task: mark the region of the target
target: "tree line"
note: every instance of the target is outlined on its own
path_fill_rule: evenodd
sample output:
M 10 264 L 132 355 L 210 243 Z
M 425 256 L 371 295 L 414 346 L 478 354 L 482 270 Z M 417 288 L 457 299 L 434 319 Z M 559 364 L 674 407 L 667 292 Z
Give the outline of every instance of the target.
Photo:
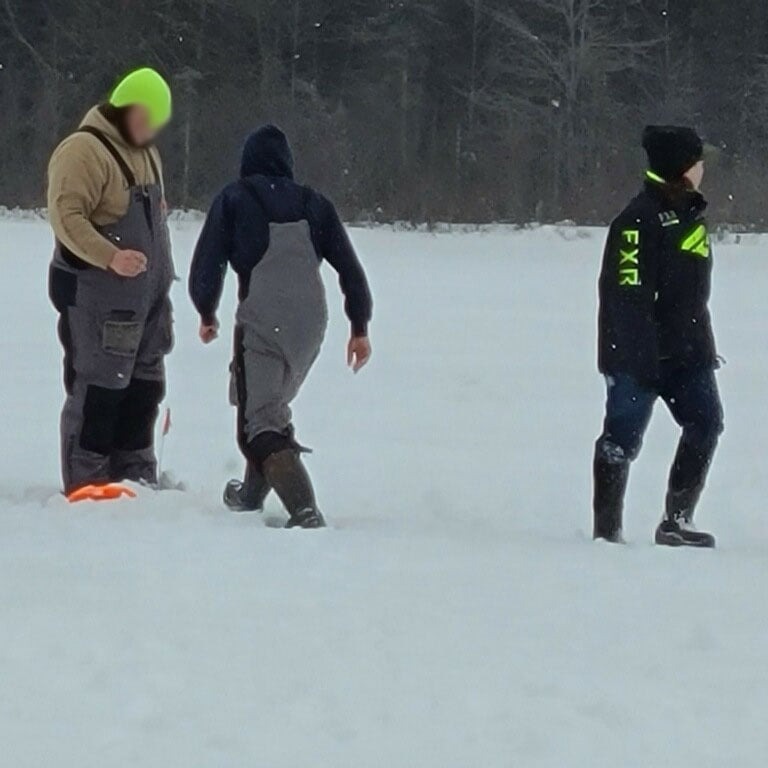
M 240 144 L 253 127 L 268 120 L 284 127 L 295 147 L 300 178 L 329 192 L 348 219 L 384 221 L 606 221 L 637 184 L 644 164 L 639 135 L 647 122 L 682 122 L 697 126 L 713 149 L 706 189 L 718 220 L 760 227 L 765 224 L 768 183 L 762 161 L 768 149 L 768 3 L 760 0 L 462 0 L 75 0 L 0 0 L 0 205 L 37 206 L 44 200 L 45 169 L 52 147 L 75 126 L 89 106 L 104 98 L 118 75 L 137 65 L 152 64 L 171 80 L 175 99 L 175 118 L 162 140 L 170 204 L 205 208 L 213 193 L 236 173 Z

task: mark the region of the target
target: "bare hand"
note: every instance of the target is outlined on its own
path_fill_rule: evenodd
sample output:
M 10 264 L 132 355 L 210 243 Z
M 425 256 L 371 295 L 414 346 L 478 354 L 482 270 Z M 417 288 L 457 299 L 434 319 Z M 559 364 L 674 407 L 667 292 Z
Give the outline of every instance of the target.
M 372 354 L 372 348 L 368 337 L 359 337 L 353 336 L 348 343 L 347 352 L 347 363 L 352 369 L 355 374 L 366 365 L 370 359 Z
M 201 322 L 199 330 L 199 335 L 201 340 L 204 344 L 208 344 L 215 340 L 218 336 L 219 324 L 218 320 L 214 320 L 213 324 L 206 324 L 205 322 Z
M 120 250 L 115 253 L 109 266 L 116 274 L 125 277 L 135 277 L 147 270 L 147 258 L 143 253 L 133 250 Z

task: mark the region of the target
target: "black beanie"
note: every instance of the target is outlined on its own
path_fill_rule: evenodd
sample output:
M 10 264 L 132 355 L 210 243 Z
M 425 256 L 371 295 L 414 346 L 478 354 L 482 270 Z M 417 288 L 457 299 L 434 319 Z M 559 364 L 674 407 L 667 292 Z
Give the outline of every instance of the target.
M 678 180 L 692 167 L 703 158 L 703 143 L 697 132 L 693 128 L 677 126 L 648 126 L 643 130 L 642 145 L 648 155 L 650 169 L 665 180 L 670 182 Z

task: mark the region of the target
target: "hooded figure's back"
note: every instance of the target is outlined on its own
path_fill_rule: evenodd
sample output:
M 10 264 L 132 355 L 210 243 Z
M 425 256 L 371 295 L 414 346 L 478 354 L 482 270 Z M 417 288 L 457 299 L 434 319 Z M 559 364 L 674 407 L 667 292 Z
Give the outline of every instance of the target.
M 345 307 L 354 335 L 365 335 L 372 310 L 372 302 L 364 272 L 344 228 L 332 203 L 315 191 L 294 181 L 294 160 L 287 138 L 279 128 L 268 124 L 254 132 L 245 143 L 241 160 L 240 179 L 224 188 L 214 200 L 197 244 L 191 270 L 189 286 L 193 302 L 204 321 L 214 319 L 221 294 L 227 264 L 231 265 L 239 279 L 239 297 L 241 302 L 247 298 L 252 286 L 252 273 L 268 251 L 270 244 L 270 226 L 306 221 L 310 243 L 318 262 L 325 258 L 339 274 L 341 288 L 346 300 Z M 290 273 L 285 271 L 286 288 L 290 288 Z

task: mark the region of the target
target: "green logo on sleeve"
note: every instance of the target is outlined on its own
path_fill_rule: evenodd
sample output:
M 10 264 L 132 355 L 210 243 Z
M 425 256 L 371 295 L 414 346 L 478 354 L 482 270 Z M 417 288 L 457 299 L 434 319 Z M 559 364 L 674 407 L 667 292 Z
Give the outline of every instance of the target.
M 680 245 L 681 250 L 692 253 L 703 258 L 708 258 L 710 254 L 710 246 L 707 228 L 704 224 L 698 224 L 683 240 Z

